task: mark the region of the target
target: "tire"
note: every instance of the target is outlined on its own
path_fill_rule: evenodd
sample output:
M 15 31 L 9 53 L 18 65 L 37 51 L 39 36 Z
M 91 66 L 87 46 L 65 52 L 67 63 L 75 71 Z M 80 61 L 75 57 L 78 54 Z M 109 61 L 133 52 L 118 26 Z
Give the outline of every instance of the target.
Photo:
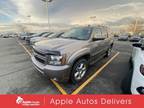
M 106 56 L 104 57 L 109 57 L 111 55 L 112 49 L 113 48 L 109 48 L 107 52 L 106 51 Z
M 132 58 L 131 56 L 129 60 L 130 68 L 133 68 Z
M 76 61 L 73 66 L 70 78 L 73 84 L 76 84 L 80 82 L 84 77 L 88 69 L 88 61 L 85 59 L 80 59 Z

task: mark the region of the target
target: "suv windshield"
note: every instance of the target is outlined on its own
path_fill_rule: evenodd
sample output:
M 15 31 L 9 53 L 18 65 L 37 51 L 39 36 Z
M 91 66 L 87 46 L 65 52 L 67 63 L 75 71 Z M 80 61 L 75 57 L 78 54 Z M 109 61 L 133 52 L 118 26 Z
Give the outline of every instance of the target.
M 88 40 L 90 36 L 91 32 L 91 28 L 89 27 L 84 27 L 82 28 L 76 28 L 72 29 L 69 31 L 60 36 L 62 38 L 67 38 L 79 40 Z
M 45 34 L 41 35 L 41 37 L 47 37 L 51 34 L 53 33 L 43 33 Z
M 48 38 L 51 38 L 56 36 L 58 34 L 54 33 L 50 35 L 49 34 Z

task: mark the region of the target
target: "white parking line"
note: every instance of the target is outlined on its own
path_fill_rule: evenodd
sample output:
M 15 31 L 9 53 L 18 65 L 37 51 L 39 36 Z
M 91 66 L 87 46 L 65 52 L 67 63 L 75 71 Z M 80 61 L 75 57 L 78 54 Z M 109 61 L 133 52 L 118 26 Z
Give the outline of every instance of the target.
M 19 45 L 23 47 L 25 51 L 29 54 L 30 57 L 31 55 L 31 54 L 27 48 L 20 42 L 18 40 L 16 41 L 20 44 Z

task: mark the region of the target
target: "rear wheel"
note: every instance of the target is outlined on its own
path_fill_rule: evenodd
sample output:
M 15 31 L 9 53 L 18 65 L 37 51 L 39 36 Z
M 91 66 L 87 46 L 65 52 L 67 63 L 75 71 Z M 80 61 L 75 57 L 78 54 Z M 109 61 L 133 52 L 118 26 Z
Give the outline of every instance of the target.
M 88 69 L 88 63 L 86 59 L 79 59 L 79 60 L 75 62 L 73 68 L 72 67 L 71 79 L 72 83 L 76 84 L 77 83 L 81 81 L 84 77 Z
M 112 49 L 113 48 L 109 48 L 107 52 L 106 53 L 106 57 L 109 57 L 111 55 Z

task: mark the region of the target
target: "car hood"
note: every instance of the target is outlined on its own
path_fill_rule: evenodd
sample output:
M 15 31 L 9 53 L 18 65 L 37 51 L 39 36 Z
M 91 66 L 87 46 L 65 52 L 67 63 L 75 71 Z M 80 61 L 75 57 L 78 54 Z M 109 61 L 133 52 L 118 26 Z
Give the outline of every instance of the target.
M 80 49 L 86 45 L 87 41 L 76 40 L 72 39 L 65 39 L 59 38 L 55 38 L 53 39 L 41 41 L 36 43 L 34 47 L 37 49 L 44 50 L 58 51 L 63 52 L 61 51 L 67 52 L 71 52 L 75 50 Z

